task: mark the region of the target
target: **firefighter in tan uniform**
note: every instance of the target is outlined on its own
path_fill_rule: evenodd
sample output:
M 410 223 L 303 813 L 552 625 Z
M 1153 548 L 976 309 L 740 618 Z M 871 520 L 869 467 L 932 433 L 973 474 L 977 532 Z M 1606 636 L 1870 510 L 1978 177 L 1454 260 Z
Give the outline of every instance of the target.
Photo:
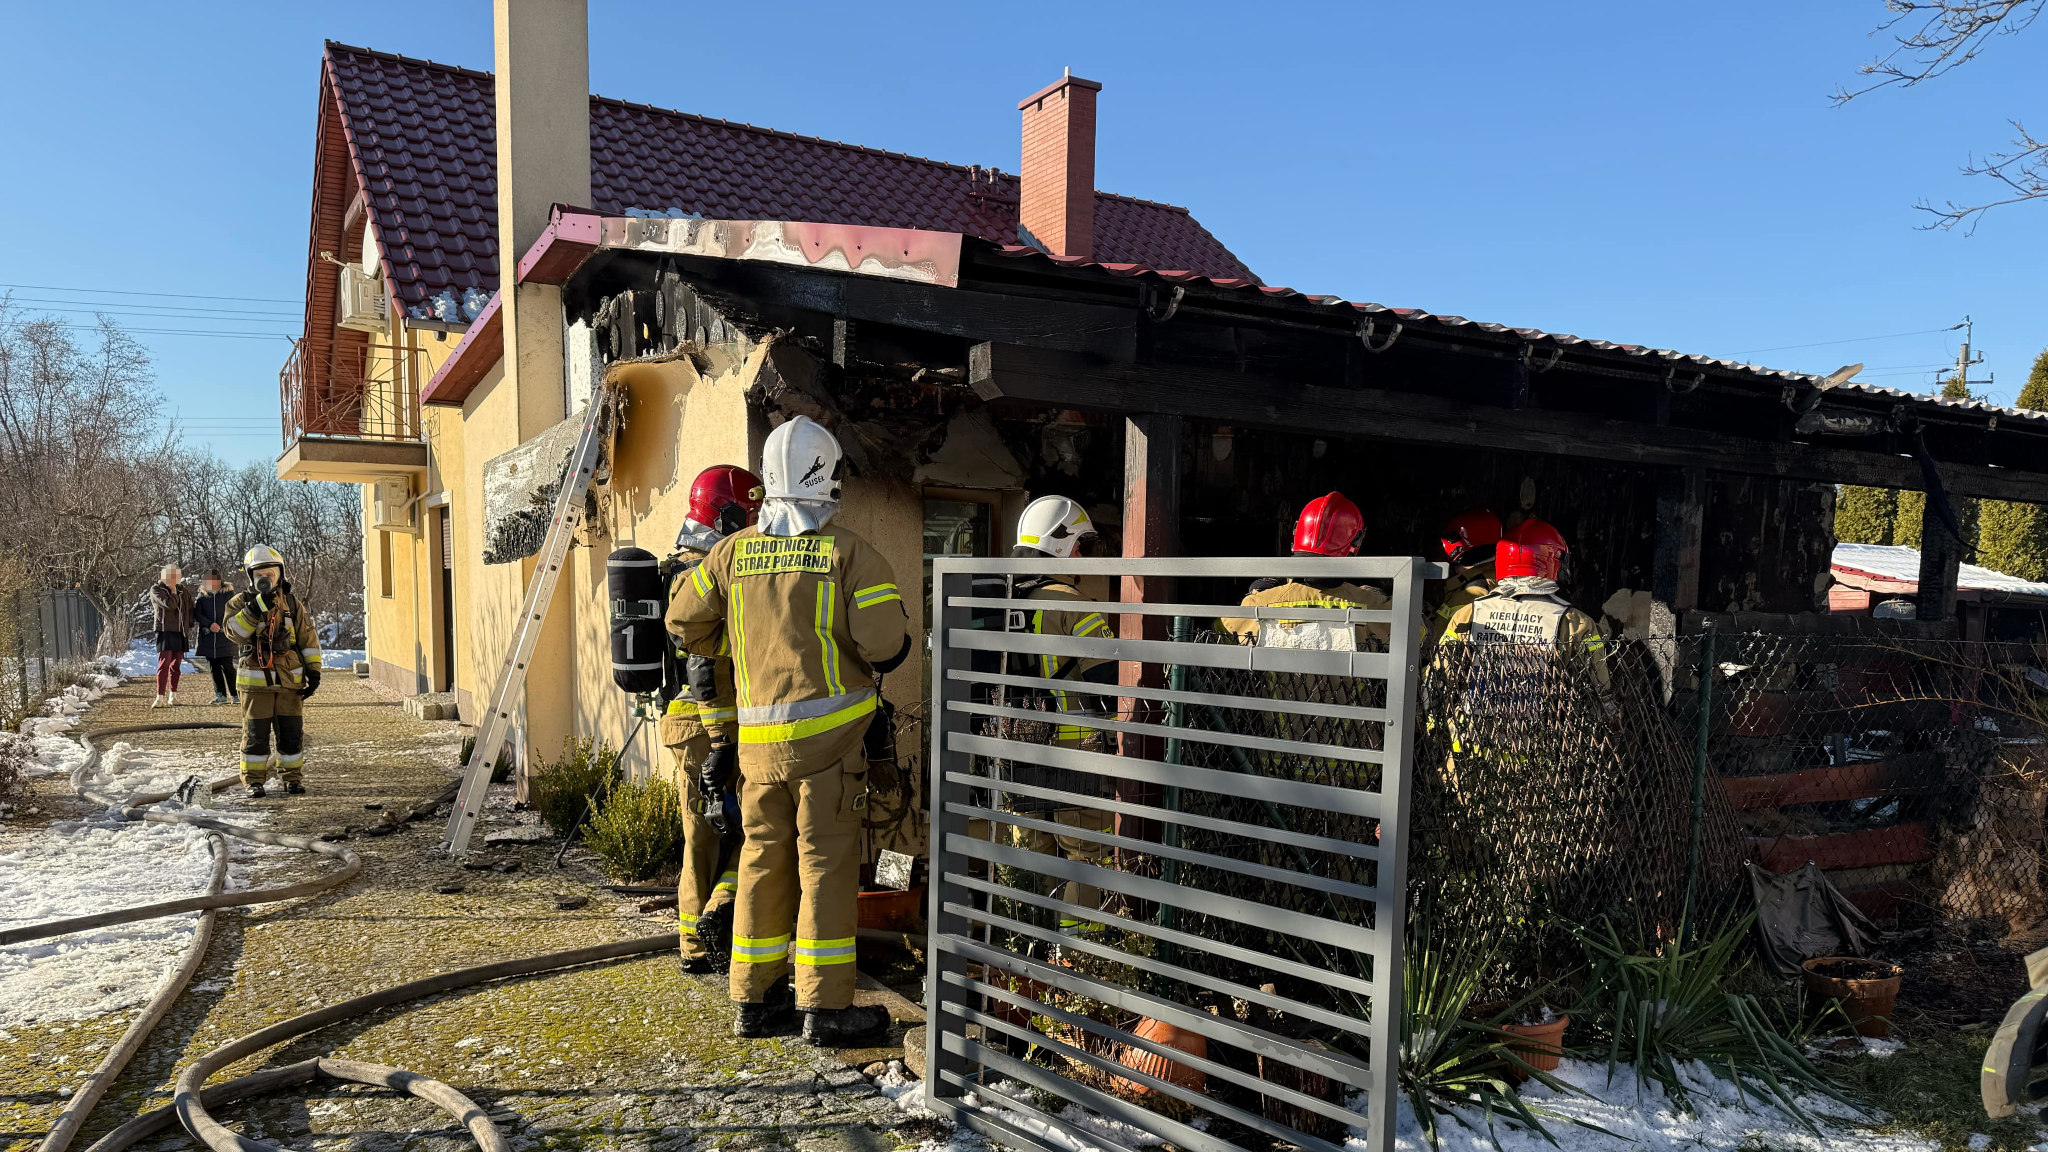
M 762 452 L 765 499 L 758 524 L 720 541 L 696 569 L 667 615 L 668 628 L 692 655 L 731 655 L 737 692 L 739 803 L 746 839 L 740 858 L 729 984 L 738 1036 L 767 1036 L 786 1023 L 792 1006 L 789 973 L 794 966 L 794 1006 L 804 1011 L 803 1038 L 816 1045 L 843 1045 L 878 1038 L 890 1024 L 886 1008 L 853 1005 L 860 835 L 867 802 L 863 737 L 878 706 L 879 676 L 907 658 L 911 643 L 901 591 L 887 562 L 857 534 L 827 526 L 839 508 L 841 450 L 829 431 L 801 415 L 770 432 Z M 710 759 L 701 782 L 707 796 L 724 789 L 718 758 Z
M 1388 622 L 1363 622 L 1347 627 L 1340 621 L 1294 621 L 1272 618 L 1223 618 L 1219 623 L 1242 643 L 1268 646 L 1362 651 L 1374 642 L 1383 651 L 1391 632 Z M 1311 608 L 1388 610 L 1392 604 L 1387 595 L 1375 588 L 1338 580 L 1269 578 L 1255 581 L 1241 603 L 1245 607 Z M 1308 503 L 1298 517 L 1291 550 L 1295 556 L 1354 556 L 1362 543 L 1364 523 L 1360 509 L 1341 493 L 1331 492 Z
M 1565 668 L 1582 671 L 1590 678 L 1611 720 L 1614 710 L 1605 639 L 1595 621 L 1560 596 L 1558 578 L 1568 547 L 1560 532 L 1546 522 L 1532 519 L 1521 524 L 1497 546 L 1499 582 L 1492 593 L 1456 610 L 1448 619 L 1443 642 L 1508 643 L 1556 648 Z
M 669 678 L 685 688 L 667 703 L 660 724 L 661 742 L 674 754 L 677 793 L 684 797 L 684 843 L 678 885 L 678 919 L 681 967 L 688 973 L 726 972 L 729 957 L 733 901 L 737 886 L 739 827 L 728 825 L 727 793 L 708 799 L 699 784 L 704 768 L 714 753 L 729 761 L 737 752 L 737 716 L 730 658 L 719 656 L 694 656 L 678 649 L 675 655 L 684 672 Z M 750 524 L 764 497 L 759 479 L 746 469 L 721 464 L 700 473 L 690 489 L 688 510 L 673 553 L 663 564 L 670 604 L 677 603 L 696 568 L 719 541 Z
M 1441 639 L 1451 620 L 1462 608 L 1491 594 L 1496 586 L 1496 550 L 1503 533 L 1500 518 L 1488 509 L 1476 509 L 1461 514 L 1445 524 L 1440 534 L 1440 544 L 1451 568 L 1442 598 L 1429 616 L 1426 643 L 1432 646 Z
M 320 687 L 322 656 L 317 632 L 312 619 L 283 576 L 283 557 L 268 545 L 256 545 L 245 554 L 244 569 L 250 580 L 248 589 L 234 596 L 226 606 L 223 633 L 239 647 L 236 674 L 244 720 L 241 778 L 253 799 L 265 796 L 275 738 L 276 773 L 289 794 L 303 794 L 304 701 Z
M 1034 608 L 1012 610 L 1006 631 L 1097 639 L 1114 638 L 1112 627 L 1070 576 L 1019 577 L 1012 587 L 1012 598 L 1034 602 Z M 1082 506 L 1065 496 L 1045 496 L 1031 502 L 1020 517 L 1013 558 L 1072 559 L 1097 532 Z M 1109 686 L 1117 684 L 1118 663 L 1105 658 L 1019 653 L 1012 657 L 1013 672 L 1048 681 L 1085 682 Z M 1005 799 L 1011 812 L 1085 832 L 1110 833 L 1115 822 L 1111 813 L 1100 808 L 1014 794 Z M 1100 840 L 1013 824 L 1012 843 L 1028 851 L 1099 865 L 1109 858 L 1112 849 Z M 1021 783 L 1101 797 L 1108 781 L 1090 773 L 1019 763 L 1009 770 Z M 1104 696 L 1054 687 L 1042 689 L 1054 713 L 1064 716 L 1103 716 Z M 1047 742 L 1054 746 L 1099 752 L 1107 750 L 1103 730 L 1083 724 L 1054 723 Z M 1097 886 L 1067 880 L 1058 898 L 1092 913 L 1101 909 L 1102 894 Z M 1104 926 L 1095 917 L 1067 909 L 1058 914 L 1062 934 L 1100 932 Z

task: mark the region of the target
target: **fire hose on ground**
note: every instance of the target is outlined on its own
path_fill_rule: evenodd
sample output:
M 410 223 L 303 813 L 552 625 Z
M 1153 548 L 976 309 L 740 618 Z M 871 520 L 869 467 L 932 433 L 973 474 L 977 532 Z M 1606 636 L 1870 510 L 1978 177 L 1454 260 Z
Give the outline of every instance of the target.
M 222 722 L 185 722 L 101 729 L 82 736 L 88 757 L 71 778 L 74 789 L 86 799 L 114 808 L 123 819 L 186 824 L 206 830 L 216 861 L 204 895 L 53 921 L 0 933 L 0 945 L 57 936 L 110 925 L 200 911 L 194 936 L 177 968 L 69 1102 L 42 1143 L 39 1152 L 65 1152 L 95 1106 L 192 979 L 206 953 L 217 909 L 286 900 L 334 889 L 359 873 L 363 862 L 355 852 L 327 841 L 246 827 L 181 808 L 158 809 L 174 792 L 138 794 L 120 800 L 101 793 L 93 781 L 103 754 L 98 742 L 110 736 L 184 730 L 234 728 Z M 126 1122 L 90 1146 L 87 1152 L 118 1152 L 178 1122 L 215 1152 L 289 1152 L 241 1136 L 215 1120 L 208 1109 L 323 1076 L 404 1091 L 438 1106 L 464 1126 L 483 1152 L 509 1152 L 509 1146 L 478 1104 L 445 1083 L 387 1066 L 324 1056 L 266 1069 L 206 1089 L 203 1082 L 227 1065 L 269 1047 L 344 1020 L 436 994 L 496 981 L 677 948 L 679 936 L 669 933 L 465 968 L 401 984 L 281 1021 L 220 1046 L 187 1066 L 177 1077 L 172 1103 Z M 343 867 L 309 881 L 240 892 L 223 892 L 227 864 L 226 837 L 312 852 L 340 862 Z M 234 775 L 198 785 L 216 793 L 239 781 Z

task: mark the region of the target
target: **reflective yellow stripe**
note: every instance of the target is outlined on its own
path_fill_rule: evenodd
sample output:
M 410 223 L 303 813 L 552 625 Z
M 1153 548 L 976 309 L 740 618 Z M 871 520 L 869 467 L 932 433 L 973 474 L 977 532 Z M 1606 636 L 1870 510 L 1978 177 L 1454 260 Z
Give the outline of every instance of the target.
M 715 708 L 699 705 L 698 714 L 700 721 L 705 724 L 724 723 L 733 722 L 737 717 L 737 707 Z
M 317 650 L 301 650 L 300 655 L 304 667 L 321 668 L 321 653 Z
M 700 918 L 697 914 L 678 911 L 678 920 L 681 926 L 687 929 L 695 927 L 698 923 Z
M 737 872 L 726 872 L 714 886 L 714 892 L 721 889 L 735 891 L 737 890 Z
M 809 940 L 800 938 L 796 940 L 792 959 L 797 965 L 824 966 L 851 963 L 856 959 L 856 947 L 855 938 Z
M 1584 646 L 1589 650 L 1601 650 L 1605 648 L 1604 639 L 1597 636 L 1584 641 Z
M 766 963 L 780 961 L 788 955 L 790 936 L 786 934 L 776 937 L 754 938 L 734 936 L 730 955 L 733 961 L 751 963 Z
M 258 618 L 251 615 L 246 608 L 230 619 L 223 630 L 238 641 L 245 640 L 253 633 L 259 622 Z
M 735 680 L 738 703 L 743 707 L 750 702 L 750 697 L 744 638 L 744 617 L 742 585 L 735 582 L 732 586 L 727 615 L 727 636 L 735 666 Z
M 665 714 L 672 715 L 694 714 L 699 711 L 699 705 L 693 700 L 680 697 L 670 701 L 665 710 Z
M 701 597 L 710 597 L 714 589 L 715 584 L 708 569 L 700 563 L 692 572 L 691 580 L 694 588 Z
M 854 593 L 854 607 L 864 608 L 891 601 L 901 601 L 900 590 L 896 584 L 885 583 L 858 590 Z
M 738 742 L 756 744 L 789 742 L 835 729 L 874 711 L 877 701 L 875 696 L 869 695 L 850 706 L 822 716 L 783 723 L 756 725 L 740 725 Z
M 1104 617 L 1098 613 L 1090 613 L 1075 624 L 1072 635 L 1079 637 L 1083 637 L 1097 634 L 1108 635 L 1110 631 Z
M 824 579 L 817 587 L 814 621 L 814 631 L 821 643 L 821 662 L 828 695 L 843 695 L 846 691 L 841 679 L 839 649 L 833 634 L 833 626 L 836 609 L 836 583 Z

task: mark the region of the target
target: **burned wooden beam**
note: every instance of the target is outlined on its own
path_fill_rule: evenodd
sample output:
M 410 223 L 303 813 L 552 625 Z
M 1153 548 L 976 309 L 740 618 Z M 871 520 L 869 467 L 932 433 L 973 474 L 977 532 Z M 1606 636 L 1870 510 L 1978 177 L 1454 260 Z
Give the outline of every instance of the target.
M 979 394 L 1066 407 L 1176 415 L 1240 425 L 1430 443 L 1444 443 L 1606 460 L 1644 466 L 1693 467 L 1716 471 L 1902 489 L 1922 490 L 1926 480 L 1912 458 L 1790 442 L 1770 442 L 1699 429 L 1611 419 L 1589 414 L 1470 405 L 1426 394 L 1314 386 L 1230 372 L 1103 361 L 1049 349 L 994 342 L 970 355 L 970 383 Z M 2048 473 L 1945 467 L 1942 478 L 1952 494 L 2048 504 Z

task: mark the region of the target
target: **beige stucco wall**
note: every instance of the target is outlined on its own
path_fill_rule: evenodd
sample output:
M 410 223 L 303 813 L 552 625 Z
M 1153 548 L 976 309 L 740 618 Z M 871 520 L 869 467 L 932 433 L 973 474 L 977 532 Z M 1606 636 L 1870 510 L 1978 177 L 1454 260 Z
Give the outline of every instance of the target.
M 452 448 L 459 459 L 460 435 L 448 435 L 451 413 L 447 409 L 427 408 L 422 411 L 421 432 L 429 447 L 427 475 L 412 477 L 413 496 L 420 498 L 413 508 L 413 530 L 389 532 L 393 572 L 393 596 L 381 595 L 380 531 L 371 526 L 372 486 L 361 487 L 364 531 L 366 630 L 373 677 L 394 690 L 409 693 L 430 690 L 437 667 L 438 623 L 434 593 L 438 555 L 432 535 L 434 523 L 426 498 L 444 488 L 445 453 Z M 395 366 L 378 375 L 416 394 L 460 344 L 461 334 L 407 329 L 402 319 L 390 341 L 397 347 L 415 341 L 419 351 L 408 372 Z M 394 396 L 392 405 L 405 402 Z

